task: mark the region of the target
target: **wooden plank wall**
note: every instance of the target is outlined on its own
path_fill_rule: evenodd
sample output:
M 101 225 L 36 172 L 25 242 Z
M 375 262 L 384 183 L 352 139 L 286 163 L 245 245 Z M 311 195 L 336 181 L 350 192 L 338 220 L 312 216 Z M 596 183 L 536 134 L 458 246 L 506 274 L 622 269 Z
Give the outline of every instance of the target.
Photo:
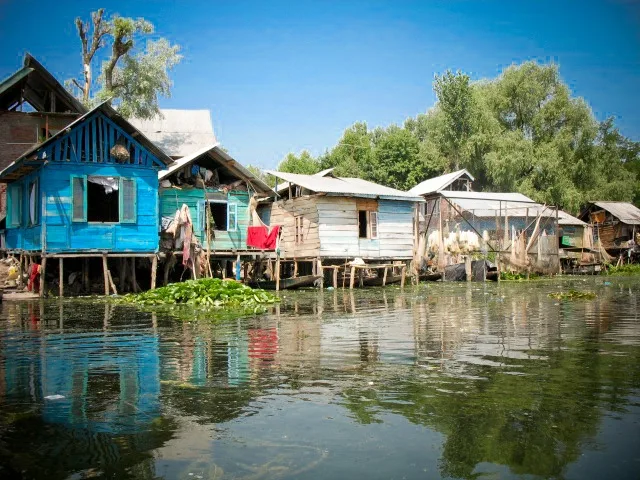
M 197 188 L 184 187 L 180 188 L 160 188 L 160 211 L 162 216 L 173 217 L 176 211 L 184 204 L 188 205 L 194 224 L 194 232 L 199 240 L 204 244 L 206 237 L 206 231 L 202 228 L 198 218 L 198 213 L 202 207 L 205 197 L 205 190 Z M 247 228 L 250 222 L 249 207 L 249 193 L 245 191 L 230 191 L 227 195 L 228 204 L 237 204 L 238 227 L 236 231 L 212 231 L 213 238 L 210 244 L 211 250 L 229 250 L 246 249 Z M 207 189 L 208 194 L 220 191 L 213 189 Z
M 383 258 L 398 259 L 411 259 L 413 255 L 414 232 L 413 234 L 414 203 L 409 201 L 385 200 L 379 200 L 379 240 L 380 244 L 379 257 Z
M 155 252 L 158 246 L 158 231 L 159 219 L 157 205 L 157 193 L 158 185 L 157 172 L 150 168 L 137 168 L 132 165 L 86 164 L 79 173 L 77 165 L 67 163 L 52 163 L 46 165 L 41 171 L 41 190 L 45 198 L 46 210 L 42 212 L 46 225 L 46 252 L 101 250 L 117 252 Z M 113 176 L 136 178 L 137 210 L 137 222 L 133 224 L 86 222 L 71 222 L 72 206 L 71 175 L 78 174 L 90 175 Z
M 317 202 L 320 249 L 320 257 L 339 258 L 353 258 L 360 255 L 357 200 L 350 197 L 327 197 L 318 197 Z
M 271 206 L 270 221 L 271 226 L 280 225 L 282 229 L 280 240 L 281 257 L 286 258 L 315 258 L 320 254 L 319 227 L 319 218 L 318 203 L 323 197 L 311 196 L 303 196 L 291 199 L 275 201 Z M 302 241 L 296 244 L 296 234 L 295 219 L 298 216 L 302 217 L 303 226 Z

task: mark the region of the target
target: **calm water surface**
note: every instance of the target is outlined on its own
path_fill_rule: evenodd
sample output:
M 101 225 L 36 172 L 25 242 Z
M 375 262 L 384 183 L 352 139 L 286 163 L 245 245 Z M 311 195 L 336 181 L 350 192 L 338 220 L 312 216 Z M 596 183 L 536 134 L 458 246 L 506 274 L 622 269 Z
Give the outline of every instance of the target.
M 431 284 L 401 289 L 284 293 L 282 305 L 263 317 L 220 322 L 179 320 L 180 313 L 138 311 L 130 307 L 72 300 L 2 304 L 0 318 L 0 478 L 280 479 L 295 478 L 466 478 L 485 479 L 508 478 L 640 478 L 640 287 L 638 279 L 596 277 L 515 284 Z M 571 288 L 596 291 L 596 300 L 557 301 L 547 293 Z

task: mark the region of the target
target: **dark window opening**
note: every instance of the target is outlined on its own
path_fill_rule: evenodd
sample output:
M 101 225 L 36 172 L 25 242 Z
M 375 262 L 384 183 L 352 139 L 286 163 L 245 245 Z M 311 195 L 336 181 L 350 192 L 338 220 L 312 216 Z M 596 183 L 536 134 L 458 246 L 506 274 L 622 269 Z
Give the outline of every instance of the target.
M 89 177 L 87 183 L 87 222 L 119 222 L 119 192 L 117 188 L 112 187 L 118 184 L 118 178 L 114 177 Z M 98 181 L 108 180 L 111 185 L 104 185 L 91 180 L 93 178 Z
M 213 202 L 209 204 L 211 219 L 210 218 L 211 226 L 214 230 L 223 231 L 227 231 L 227 203 L 213 203 Z
M 359 218 L 359 238 L 368 238 L 367 210 L 361 210 L 358 212 Z

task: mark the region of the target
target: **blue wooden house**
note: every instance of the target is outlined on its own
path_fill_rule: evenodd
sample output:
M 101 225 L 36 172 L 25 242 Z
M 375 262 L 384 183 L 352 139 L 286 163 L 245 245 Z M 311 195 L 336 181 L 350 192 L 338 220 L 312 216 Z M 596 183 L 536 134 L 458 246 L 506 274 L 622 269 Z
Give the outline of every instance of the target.
M 171 159 L 107 104 L 103 103 L 85 114 L 44 142 L 30 149 L 0 172 L 0 182 L 7 183 L 6 250 L 35 260 L 40 257 L 44 269 L 47 258 L 59 258 L 61 293 L 63 284 L 62 257 L 103 257 L 105 293 L 112 282 L 106 267 L 108 257 L 150 257 L 155 267 L 159 236 L 158 171 L 171 163 Z

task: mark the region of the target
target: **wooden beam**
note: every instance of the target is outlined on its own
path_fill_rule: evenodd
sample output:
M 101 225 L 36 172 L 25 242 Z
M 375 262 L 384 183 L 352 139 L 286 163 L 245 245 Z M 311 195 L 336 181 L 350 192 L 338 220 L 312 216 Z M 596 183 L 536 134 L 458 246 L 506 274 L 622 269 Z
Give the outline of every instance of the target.
M 405 284 L 405 282 L 406 268 L 407 268 L 406 264 L 404 264 L 401 269 L 401 288 L 403 288 Z
M 46 268 L 47 258 L 43 257 L 41 261 L 40 277 L 39 294 L 40 298 L 44 297 L 45 290 L 46 286 L 46 278 L 45 276 L 46 272 Z
M 320 279 L 320 288 L 323 289 L 324 287 L 324 272 L 322 266 L 322 262 L 320 258 L 318 258 L 317 261 L 317 271 L 321 278 Z
M 351 267 L 350 274 L 350 284 L 349 288 L 352 289 L 354 288 L 355 276 L 356 268 L 353 264 Z
M 334 289 L 337 289 L 338 287 L 338 274 L 339 268 L 334 268 L 333 271 L 333 285 Z
M 280 287 L 280 256 L 278 255 L 277 254 L 275 271 L 276 285 L 276 291 L 279 291 Z
M 156 288 L 156 280 L 157 266 L 157 262 L 158 260 L 156 255 L 153 255 L 152 259 L 151 276 L 151 284 L 150 289 L 152 290 Z
M 104 290 L 105 296 L 109 296 L 109 278 L 108 271 L 107 254 L 103 254 L 102 258 L 103 270 Z
M 63 258 L 59 258 L 59 297 L 64 297 L 64 279 L 63 264 L 64 260 Z
M 382 285 L 383 287 L 386 286 L 386 282 L 388 271 L 388 267 L 385 266 L 383 276 L 383 280 Z

